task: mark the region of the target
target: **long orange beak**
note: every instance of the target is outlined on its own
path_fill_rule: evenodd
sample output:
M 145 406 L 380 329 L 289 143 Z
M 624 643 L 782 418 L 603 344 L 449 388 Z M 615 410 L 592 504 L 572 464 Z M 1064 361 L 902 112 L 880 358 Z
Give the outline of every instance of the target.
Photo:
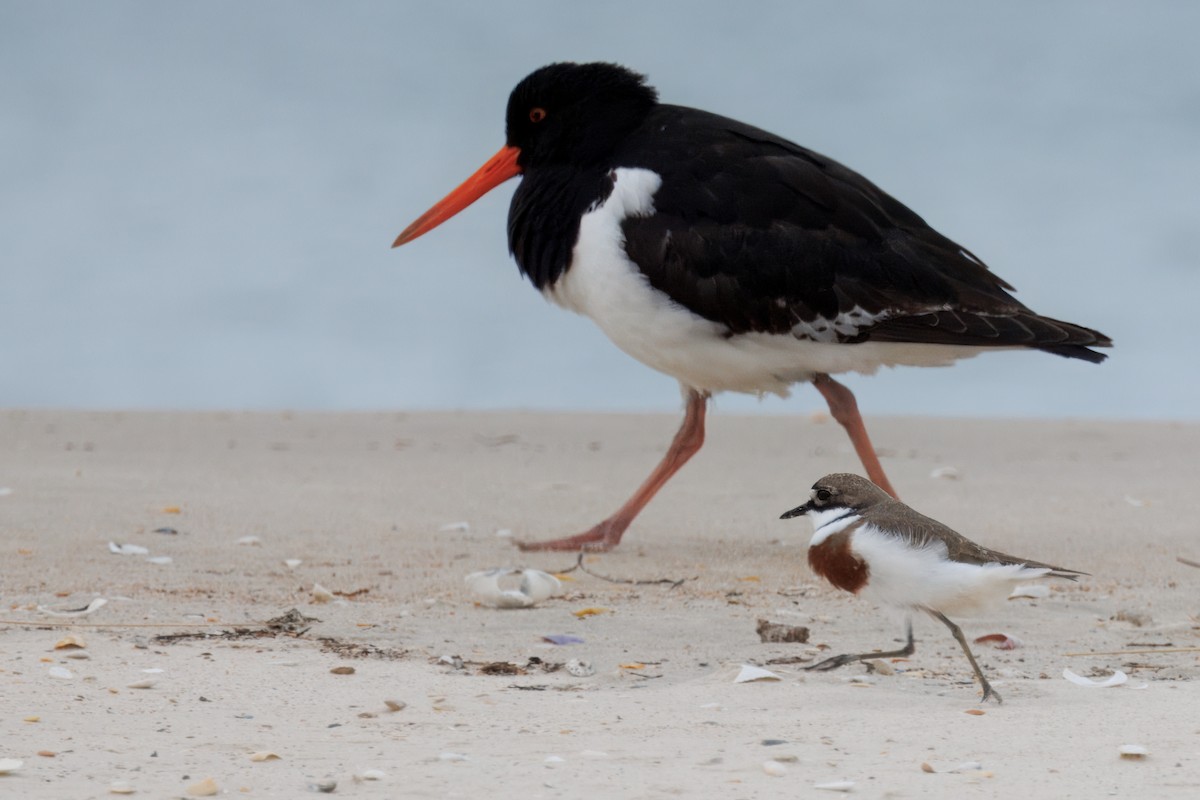
M 406 228 L 393 243 L 393 247 L 397 247 L 415 239 L 444 222 L 467 207 L 493 188 L 520 173 L 521 169 L 517 162 L 521 152 L 518 147 L 504 146 L 470 177 Z

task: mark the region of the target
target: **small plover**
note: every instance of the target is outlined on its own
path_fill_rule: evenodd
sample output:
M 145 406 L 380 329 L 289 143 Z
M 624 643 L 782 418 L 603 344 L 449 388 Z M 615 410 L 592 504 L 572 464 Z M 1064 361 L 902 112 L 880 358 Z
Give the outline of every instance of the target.
M 811 569 L 838 588 L 910 611 L 924 611 L 947 626 L 967 656 L 982 687 L 983 699 L 1002 700 L 984 676 L 960 628 L 946 614 L 975 613 L 995 601 L 1005 599 L 1018 583 L 1049 576 L 1073 580 L 1086 573 L 1012 556 L 981 546 L 943 524 L 911 509 L 865 478 L 849 473 L 830 474 L 813 484 L 809 501 L 781 515 L 785 519 L 808 514 L 815 529 L 807 552 Z M 828 671 L 859 660 L 911 656 L 915 649 L 910 616 L 907 622 L 907 643 L 900 651 L 837 655 L 806 668 Z

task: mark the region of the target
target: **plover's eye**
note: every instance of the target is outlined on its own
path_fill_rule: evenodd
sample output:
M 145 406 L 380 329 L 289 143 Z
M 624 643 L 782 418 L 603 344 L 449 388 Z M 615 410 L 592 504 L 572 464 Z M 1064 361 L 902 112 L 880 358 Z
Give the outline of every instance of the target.
M 547 114 L 546 110 L 540 107 L 535 107 L 530 110 L 529 115 L 530 121 L 534 123 L 538 123 L 542 121 L 546 118 Z
M 824 489 L 821 489 L 816 492 L 816 498 L 822 502 L 826 502 L 830 500 L 832 496 L 830 492 Z

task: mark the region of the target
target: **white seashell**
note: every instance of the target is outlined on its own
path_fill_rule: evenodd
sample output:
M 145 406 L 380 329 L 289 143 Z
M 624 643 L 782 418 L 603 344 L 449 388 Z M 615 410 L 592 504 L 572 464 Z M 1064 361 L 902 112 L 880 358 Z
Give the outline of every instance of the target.
M 376 781 L 386 778 L 386 773 L 378 769 L 367 769 L 358 774 L 356 777 L 365 781 Z
M 150 551 L 146 547 L 134 544 L 119 544 L 111 541 L 107 544 L 110 552 L 120 555 L 148 555 Z
M 470 527 L 469 523 L 465 521 L 443 524 L 439 529 L 439 531 L 446 532 L 464 532 L 469 531 Z
M 286 559 L 283 563 L 290 569 L 294 569 L 304 562 L 300 559 L 296 559 Z
M 115 781 L 109 785 L 108 792 L 112 794 L 133 794 L 135 791 L 130 783 L 123 781 Z
M 50 677 L 65 679 L 72 679 L 74 676 L 70 670 L 61 666 L 53 666 L 49 668 L 48 673 Z
M 753 665 L 743 664 L 739 673 L 734 680 L 735 683 L 739 683 L 759 681 L 780 681 L 782 677 L 770 671 Z
M 96 598 L 83 608 L 68 608 L 66 603 L 53 606 L 37 606 L 38 611 L 53 616 L 67 617 L 72 616 L 82 616 L 93 612 L 103 606 L 107 604 L 108 600 L 104 598 Z
M 834 781 L 814 785 L 814 789 L 844 792 L 850 792 L 855 784 L 855 781 Z
M 549 766 L 555 766 L 559 764 L 565 763 L 567 761 L 563 757 L 556 755 L 550 755 L 545 758 L 543 763 Z
M 781 762 L 774 760 L 767 760 L 762 765 L 763 771 L 767 774 L 774 777 L 781 777 L 787 774 L 787 768 Z
M 469 574 L 465 580 L 469 590 L 483 601 L 497 608 L 527 608 L 562 592 L 562 584 L 555 576 L 539 570 L 529 569 L 494 568 Z M 517 586 L 501 587 L 501 579 L 507 576 L 521 576 Z M 511 585 L 516 578 L 505 581 Z
M 247 535 L 249 536 L 244 536 L 236 540 L 236 544 L 240 545 L 257 546 L 261 545 L 261 538 L 253 535 Z
M 158 683 L 157 679 L 151 678 L 146 678 L 131 683 L 127 685 L 127 688 L 136 689 L 149 689 L 154 687 Z
M 960 478 L 960 472 L 956 467 L 950 466 L 944 466 L 933 469 L 929 476 L 934 479 L 957 480 Z
M 154 556 L 144 559 L 149 563 L 160 565 L 172 563 L 173 559 L 169 556 Z
M 494 536 L 504 538 L 511 538 L 514 536 L 514 532 L 510 529 L 497 529 Z
M 7 774 L 15 771 L 21 768 L 24 763 L 22 760 L 9 758 L 0 759 L 0 774 Z
M 1137 760 L 1143 758 L 1149 754 L 1149 750 L 1145 746 L 1137 744 L 1123 744 L 1118 749 L 1120 757 L 1124 759 Z
M 314 583 L 313 587 L 311 591 L 311 595 L 313 602 L 322 604 L 327 603 L 335 598 L 332 592 L 318 583 Z
M 1063 673 L 1063 677 L 1069 681 L 1077 685 L 1089 688 L 1105 688 L 1117 686 L 1125 683 L 1129 679 L 1123 671 L 1117 670 L 1109 677 L 1101 681 L 1094 681 L 1079 675 L 1075 673 L 1068 668 L 1064 668 Z
M 1043 584 L 1023 584 L 1015 587 L 1009 595 L 1009 599 L 1022 598 L 1042 598 L 1047 597 L 1050 593 L 1050 588 Z
M 438 757 L 438 761 L 455 762 L 460 762 L 469 760 L 467 755 L 451 752 L 441 752 Z
M 578 659 L 572 659 L 566 663 L 565 668 L 569 674 L 575 677 L 589 677 L 595 674 L 595 667 L 589 662 Z
M 248 759 L 254 762 L 263 762 L 271 760 L 279 760 L 282 758 L 277 754 L 270 751 L 260 751 L 251 754 Z

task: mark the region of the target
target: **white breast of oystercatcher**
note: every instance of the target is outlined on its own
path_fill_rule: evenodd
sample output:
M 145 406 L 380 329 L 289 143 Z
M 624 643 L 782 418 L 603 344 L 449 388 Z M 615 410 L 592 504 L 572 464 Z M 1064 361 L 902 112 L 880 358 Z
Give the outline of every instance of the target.
M 686 386 L 711 393 L 723 391 L 789 396 L 791 384 L 810 381 L 815 374 L 854 372 L 872 375 L 880 366 L 941 366 L 982 352 L 982 347 L 915 343 L 863 342 L 853 347 L 839 346 L 839 339 L 875 325 L 887 317 L 887 312 L 871 313 L 857 306 L 830 319 L 805 320 L 797 315 L 791 328 L 780 333 L 755 332 L 731 333 L 727 326 L 696 314 L 651 285 L 645 273 L 628 255 L 623 223 L 632 217 L 649 217 L 655 213 L 654 198 L 663 178 L 651 170 L 640 168 L 615 168 L 608 173 L 614 187 L 608 197 L 582 215 L 569 267 L 542 292 L 554 304 L 591 318 L 619 348 L 644 364 L 673 377 Z M 787 300 L 780 296 L 775 304 L 786 308 Z

